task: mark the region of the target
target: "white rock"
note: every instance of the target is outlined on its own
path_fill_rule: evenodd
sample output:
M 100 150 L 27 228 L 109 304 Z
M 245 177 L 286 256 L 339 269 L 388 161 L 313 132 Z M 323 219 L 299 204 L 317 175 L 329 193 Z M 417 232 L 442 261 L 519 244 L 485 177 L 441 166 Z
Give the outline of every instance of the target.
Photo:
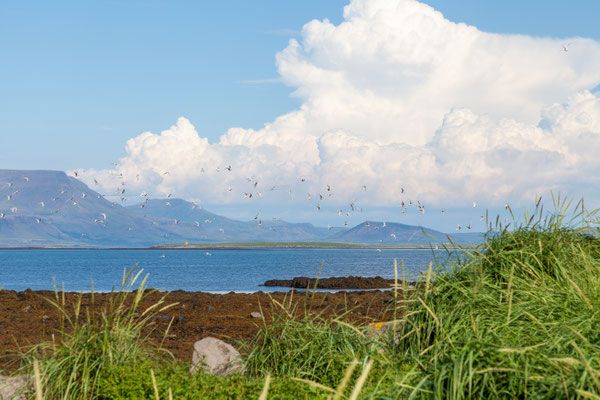
M 209 373 L 224 376 L 228 375 L 236 371 L 242 371 L 243 365 L 240 353 L 231 345 L 213 337 L 207 337 L 195 343 L 190 372 L 194 372 L 202 368 Z
M 251 312 L 251 315 L 250 313 L 251 318 L 262 319 L 263 317 L 263 315 L 259 312 Z
M 6 377 L 0 375 L 0 400 L 26 400 L 27 396 L 21 393 L 28 389 L 27 380 L 25 375 L 21 375 L 13 377 Z

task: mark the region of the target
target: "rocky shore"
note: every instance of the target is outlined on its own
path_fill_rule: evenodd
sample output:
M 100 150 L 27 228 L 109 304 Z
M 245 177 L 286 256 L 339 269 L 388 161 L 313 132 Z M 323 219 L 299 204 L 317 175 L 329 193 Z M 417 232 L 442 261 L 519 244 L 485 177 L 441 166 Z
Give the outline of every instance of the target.
M 173 323 L 163 346 L 180 360 L 191 361 L 194 343 L 206 337 L 219 338 L 239 348 L 239 341 L 247 341 L 253 338 L 263 320 L 268 323 L 273 312 L 281 312 L 280 308 L 272 302 L 272 298 L 281 304 L 291 296 L 286 292 L 267 293 L 261 292 L 248 294 L 240 293 L 216 294 L 197 292 L 174 291 L 167 294 L 166 303 L 178 303 L 166 313 L 153 319 L 153 331 L 148 332 L 152 341 L 159 344 L 169 323 L 173 318 Z M 53 291 L 20 291 L 0 290 L 0 372 L 15 370 L 18 360 L 15 351 L 26 351 L 31 345 L 50 340 L 60 327 L 59 312 L 47 299 L 55 300 Z M 313 294 L 294 293 L 293 304 L 298 314 L 327 318 L 347 312 L 347 320 L 362 325 L 388 318 L 384 312 L 388 307 L 393 295 L 392 291 L 370 290 L 332 293 L 318 292 Z M 107 302 L 109 295 L 104 293 L 95 293 L 93 304 L 91 294 L 83 294 L 81 308 L 99 311 Z M 157 302 L 165 293 L 152 293 L 141 305 L 143 309 Z M 65 293 L 66 310 L 72 310 L 79 293 Z
M 394 279 L 385 279 L 379 276 L 373 277 L 350 276 L 348 277 L 312 278 L 306 277 L 295 277 L 291 280 L 268 280 L 261 286 L 270 287 L 281 287 L 305 289 L 308 288 L 313 289 L 316 283 L 316 288 L 321 289 L 389 289 L 393 287 L 395 282 Z M 412 287 L 415 283 L 409 283 Z

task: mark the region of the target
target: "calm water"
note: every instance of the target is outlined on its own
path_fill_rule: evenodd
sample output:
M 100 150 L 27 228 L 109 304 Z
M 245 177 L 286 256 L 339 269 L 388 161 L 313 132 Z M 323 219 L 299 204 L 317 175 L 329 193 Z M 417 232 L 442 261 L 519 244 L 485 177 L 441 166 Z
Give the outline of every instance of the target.
M 123 269 L 132 267 L 136 264 L 149 274 L 147 287 L 175 290 L 218 292 L 237 292 L 270 291 L 283 289 L 259 287 L 263 282 L 270 279 L 290 279 L 297 276 L 317 276 L 321 263 L 325 262 L 321 277 L 358 275 L 394 278 L 393 259 L 404 260 L 407 278 L 416 278 L 420 272 L 425 270 L 434 257 L 434 251 L 421 249 L 383 249 L 379 251 L 372 249 L 262 249 L 256 250 L 172 250 L 165 251 L 153 250 L 0 250 L 0 286 L 7 290 L 23 290 L 29 288 L 33 290 L 52 289 L 52 279 L 55 278 L 58 285 L 63 283 L 67 291 L 90 291 L 90 280 L 93 279 L 95 291 L 110 291 L 112 287 L 120 287 Z M 440 250 L 435 252 L 435 258 L 443 257 L 445 253 Z

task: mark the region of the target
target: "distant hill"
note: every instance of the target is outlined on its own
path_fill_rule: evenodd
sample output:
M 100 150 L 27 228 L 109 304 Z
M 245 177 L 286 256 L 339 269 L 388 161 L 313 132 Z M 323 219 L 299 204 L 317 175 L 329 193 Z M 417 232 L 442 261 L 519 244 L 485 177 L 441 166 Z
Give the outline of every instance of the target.
M 235 220 L 209 212 L 189 202 L 179 199 L 150 199 L 139 204 L 127 207 L 109 201 L 82 182 L 59 171 L 34 171 L 0 170 L 0 212 L 4 215 L 0 220 L 0 247 L 147 247 L 159 244 L 176 243 L 263 242 L 324 242 L 379 244 L 422 244 L 436 241 L 447 242 L 446 234 L 431 229 L 397 223 L 365 222 L 351 229 L 317 227 L 308 223 L 291 223 L 278 219 L 242 221 Z M 451 234 L 452 239 L 459 243 L 475 243 L 482 237 L 478 234 Z
M 448 234 L 428 228 L 417 226 L 391 222 L 369 221 L 360 224 L 346 231 L 329 236 L 326 240 L 348 243 L 379 244 L 391 245 L 396 244 L 406 244 L 449 243 L 451 240 L 457 243 L 466 244 L 478 243 L 482 237 L 480 233 Z
M 133 213 L 121 206 L 110 202 L 78 180 L 60 171 L 28 171 L 0 170 L 0 211 L 6 215 L 0 219 L 0 245 L 4 247 L 17 246 L 91 246 L 112 247 L 146 246 L 170 240 L 185 240 L 182 236 Z
M 330 230 L 307 223 L 291 223 L 278 219 L 243 221 L 234 220 L 210 212 L 189 202 L 179 199 L 152 199 L 143 203 L 127 207 L 131 211 L 142 215 L 149 215 L 155 218 L 166 219 L 170 224 L 174 224 L 175 220 L 179 220 L 178 225 L 181 229 L 185 229 L 186 236 L 200 242 L 228 242 L 233 241 L 237 242 L 258 241 L 306 241 L 319 240 L 330 234 L 343 230 L 343 228 L 334 228 Z

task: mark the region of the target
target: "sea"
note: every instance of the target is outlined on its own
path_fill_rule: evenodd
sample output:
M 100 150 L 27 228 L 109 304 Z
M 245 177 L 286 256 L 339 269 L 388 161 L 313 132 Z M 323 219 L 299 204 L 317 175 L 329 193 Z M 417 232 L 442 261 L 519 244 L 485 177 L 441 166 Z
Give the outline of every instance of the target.
M 266 281 L 272 279 L 289 279 L 300 276 L 317 277 L 320 271 L 320 277 L 359 276 L 394 278 L 394 259 L 398 264 L 398 273 L 401 279 L 401 262 L 403 262 L 407 280 L 415 281 L 423 271 L 427 271 L 431 262 L 441 266 L 448 257 L 446 250 L 418 249 L 273 249 L 215 250 L 102 250 L 76 249 L 28 249 L 0 250 L 0 288 L 7 290 L 53 290 L 55 281 L 59 290 L 88 292 L 92 290 L 99 292 L 107 292 L 121 289 L 124 269 L 128 272 L 135 267 L 135 273 L 142 271 L 138 283 L 147 275 L 146 287 L 169 291 L 177 290 L 210 292 L 214 293 L 272 291 L 281 291 L 290 289 L 260 286 Z

